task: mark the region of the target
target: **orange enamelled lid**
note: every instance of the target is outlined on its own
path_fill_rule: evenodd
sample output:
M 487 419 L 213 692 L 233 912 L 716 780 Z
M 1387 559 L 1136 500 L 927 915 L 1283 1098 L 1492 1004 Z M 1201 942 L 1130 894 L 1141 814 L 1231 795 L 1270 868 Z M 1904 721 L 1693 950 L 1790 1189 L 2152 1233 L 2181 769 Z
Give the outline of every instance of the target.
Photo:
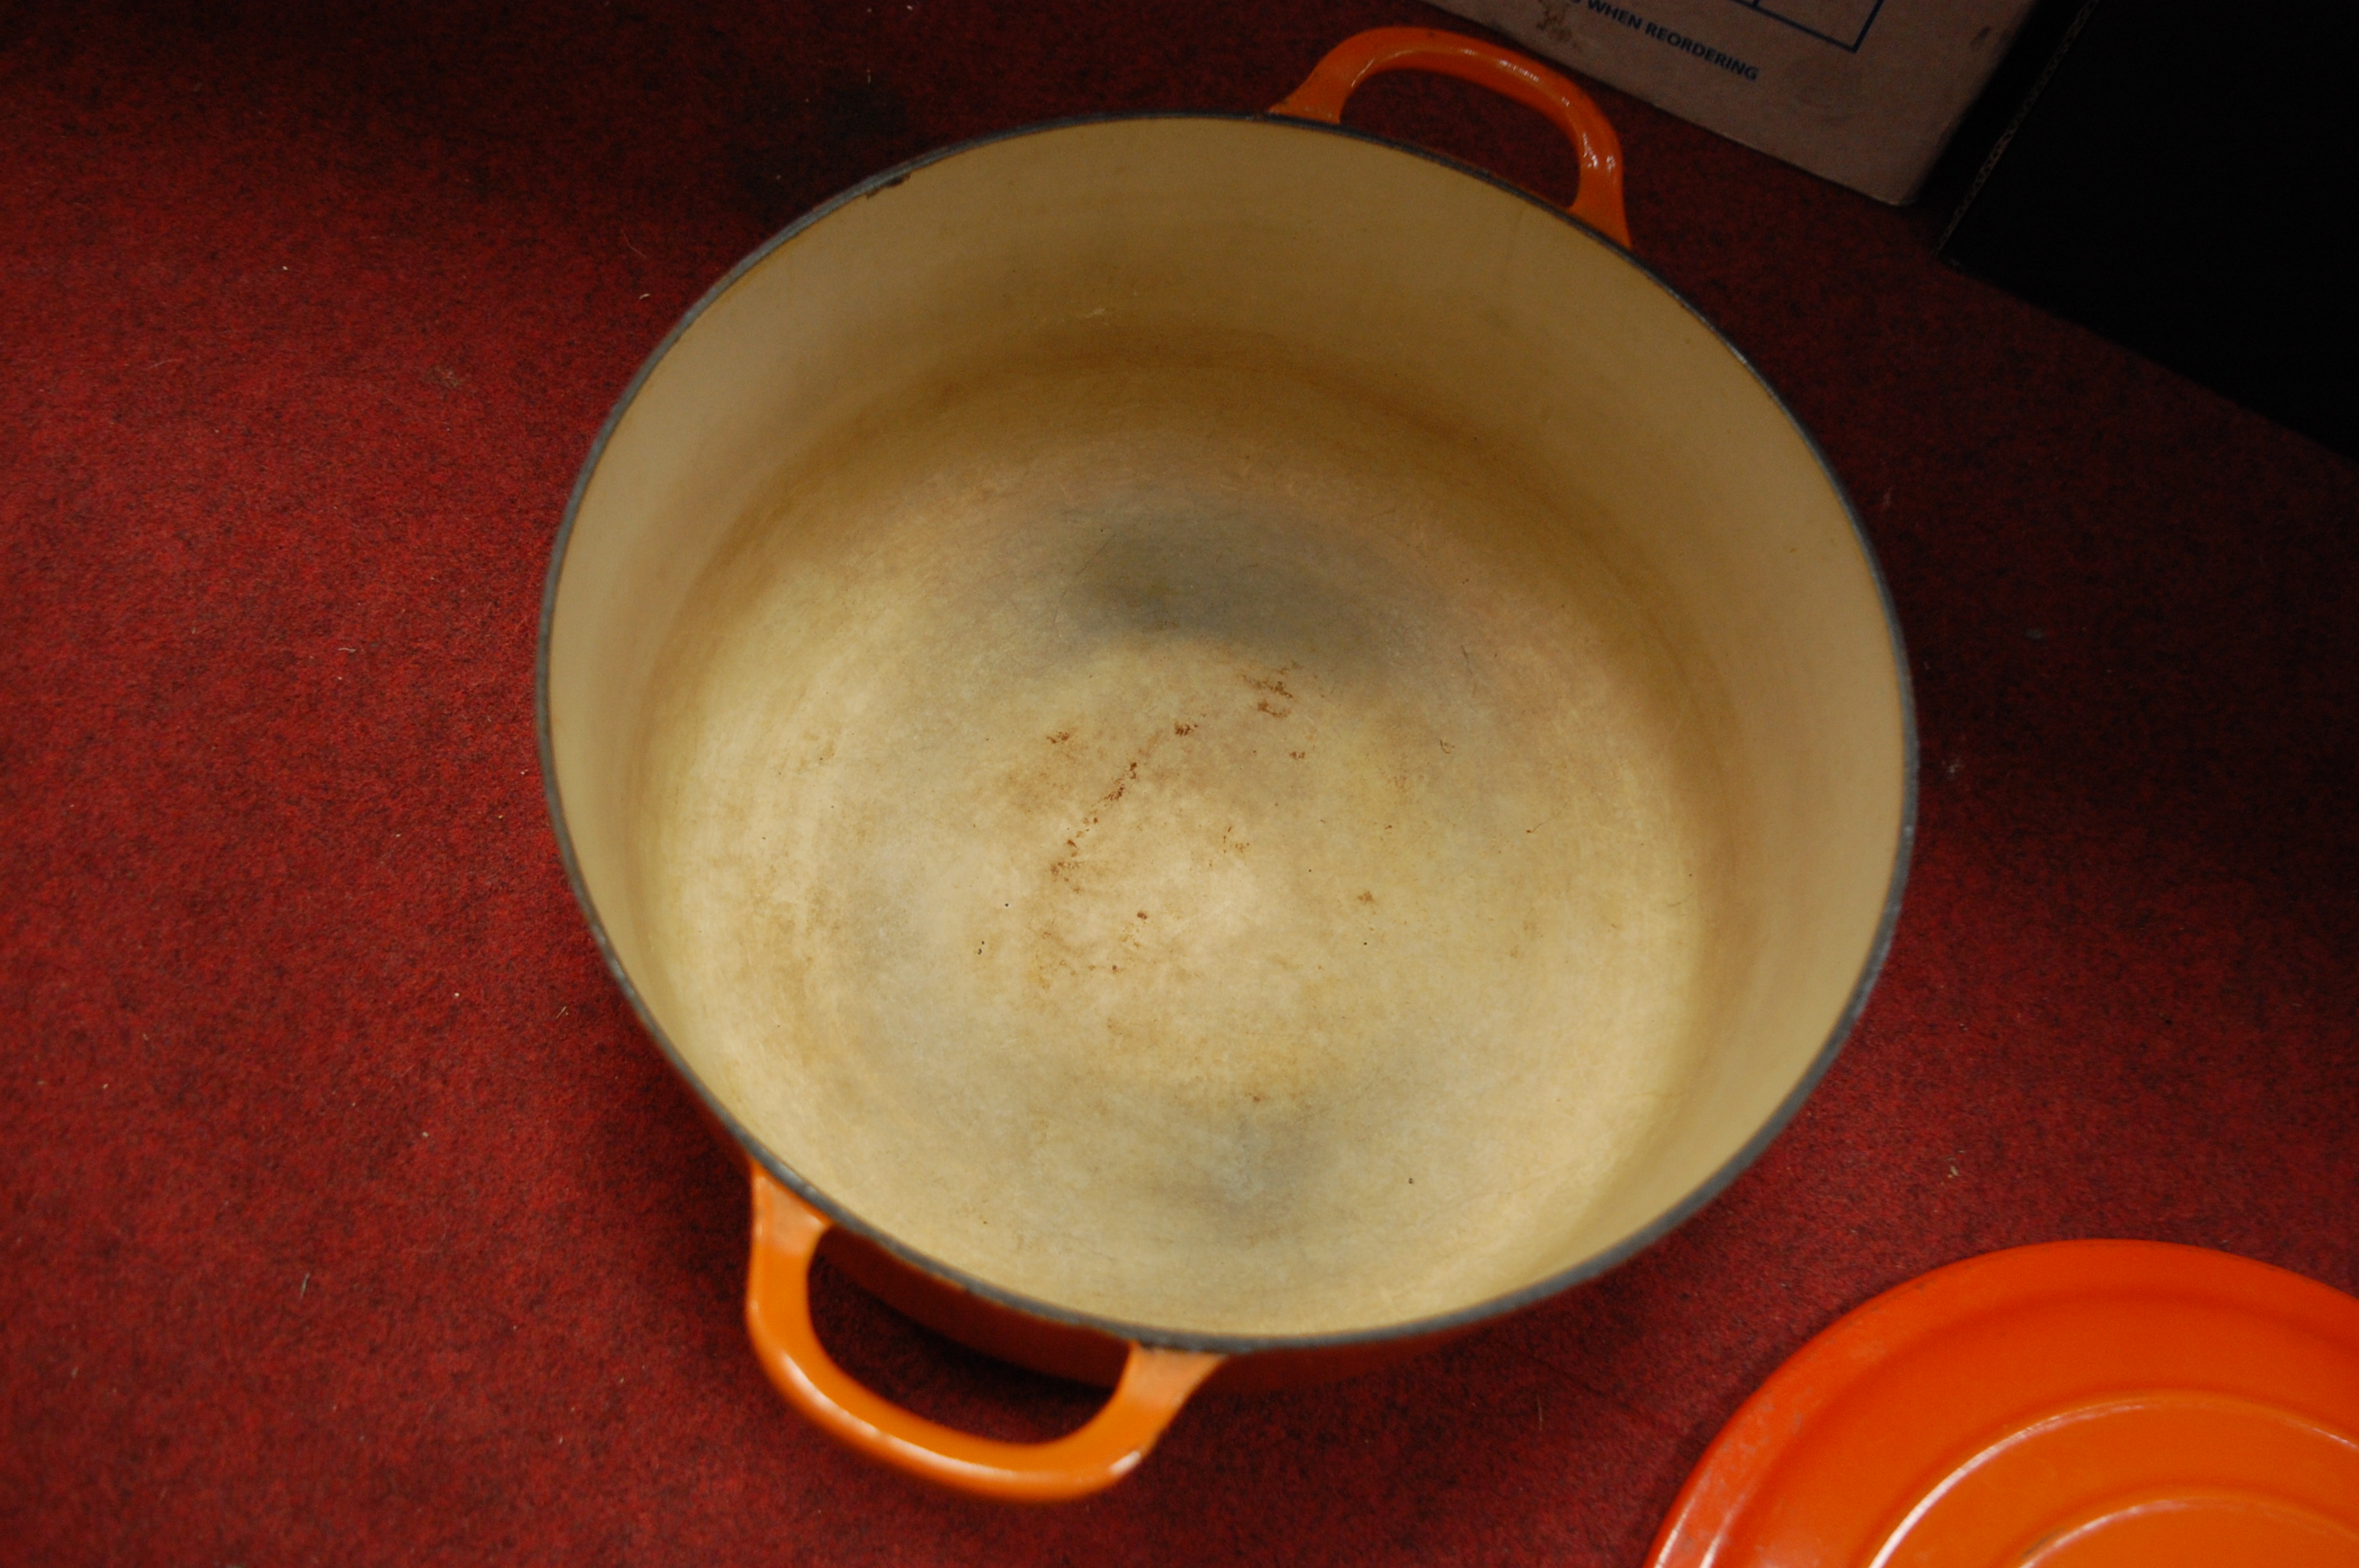
M 1837 1322 L 1774 1373 L 1719 1434 L 1682 1491 L 1655 1543 L 1653 1568 L 2359 1568 L 2359 1300 L 2277 1268 L 2202 1249 L 2136 1241 L 2072 1241 L 2004 1250 L 1940 1269 L 1881 1295 Z

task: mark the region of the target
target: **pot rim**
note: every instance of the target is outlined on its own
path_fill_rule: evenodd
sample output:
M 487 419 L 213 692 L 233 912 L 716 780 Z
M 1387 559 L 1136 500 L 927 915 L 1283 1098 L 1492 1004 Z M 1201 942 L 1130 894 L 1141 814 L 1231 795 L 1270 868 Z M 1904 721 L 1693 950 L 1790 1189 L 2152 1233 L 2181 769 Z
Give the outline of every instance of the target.
M 760 1168 L 835 1224 L 872 1242 L 906 1265 L 1019 1314 L 1142 1345 L 1235 1356 L 1365 1345 L 1461 1331 L 1514 1313 L 1607 1272 L 1669 1234 L 1718 1195 L 1783 1130 L 1832 1065 L 1863 1011 L 1891 947 L 1912 856 L 1917 817 L 1919 758 L 1911 672 L 1889 587 L 1853 500 L 1815 438 L 1752 362 L 1709 318 L 1645 262 L 1560 206 L 1491 173 L 1444 154 L 1344 126 L 1272 114 L 1212 111 L 1095 114 L 1030 124 L 936 148 L 861 181 L 804 213 L 737 263 L 689 308 L 640 365 L 601 428 L 576 480 L 553 545 L 540 615 L 535 661 L 535 726 L 546 799 L 562 867 L 605 965 L 645 1031 L 707 1111 Z M 918 170 L 962 154 L 1016 138 L 1095 125 L 1164 119 L 1252 124 L 1310 135 L 1343 136 L 1445 167 L 1529 203 L 1596 241 L 1636 267 L 1704 328 L 1749 375 L 1802 440 L 1843 511 L 1877 595 L 1890 644 L 1901 711 L 1903 795 L 1892 870 L 1874 939 L 1841 1014 L 1800 1079 L 1744 1145 L 1679 1202 L 1618 1242 L 1539 1281 L 1453 1311 L 1377 1327 L 1305 1335 L 1201 1333 L 1133 1324 L 1039 1300 L 976 1277 L 925 1254 L 865 1221 L 795 1172 L 743 1126 L 684 1059 L 658 1022 L 619 958 L 582 878 L 555 776 L 549 699 L 550 633 L 568 546 L 587 488 L 614 433 L 656 367 L 719 298 L 769 255 L 840 209 L 897 186 Z

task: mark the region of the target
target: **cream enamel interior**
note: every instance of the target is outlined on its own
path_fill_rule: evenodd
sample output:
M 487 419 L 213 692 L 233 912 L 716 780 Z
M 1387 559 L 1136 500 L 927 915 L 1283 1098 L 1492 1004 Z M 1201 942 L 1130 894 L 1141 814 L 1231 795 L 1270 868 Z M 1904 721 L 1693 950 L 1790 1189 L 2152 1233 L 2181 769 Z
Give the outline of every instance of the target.
M 1557 1274 L 1656 1222 L 1744 1148 L 1810 1070 L 1871 958 L 1899 852 L 1908 764 L 1904 687 L 1876 586 L 1840 499 L 1794 425 L 1709 330 L 1614 248 L 1509 193 L 1396 148 L 1280 124 L 1165 118 L 1066 126 L 961 150 L 811 222 L 735 279 L 658 362 L 613 431 L 577 507 L 548 632 L 548 718 L 558 792 L 583 886 L 644 1003 L 692 1071 L 768 1151 L 866 1224 L 954 1270 L 1057 1308 L 1173 1333 L 1294 1336 L 1368 1330 L 1465 1309 Z

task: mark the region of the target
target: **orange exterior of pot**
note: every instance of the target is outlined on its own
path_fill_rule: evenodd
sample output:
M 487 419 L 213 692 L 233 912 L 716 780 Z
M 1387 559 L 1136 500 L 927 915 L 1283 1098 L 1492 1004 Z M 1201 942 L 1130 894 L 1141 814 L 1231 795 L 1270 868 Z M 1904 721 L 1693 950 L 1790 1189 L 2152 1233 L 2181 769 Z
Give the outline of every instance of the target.
M 792 1404 L 823 1431 L 858 1452 L 929 1482 L 1003 1501 L 1055 1501 L 1080 1498 L 1112 1485 L 1137 1465 L 1187 1400 L 1223 1358 L 1216 1355 L 1140 1346 L 1130 1346 L 1113 1395 L 1100 1413 L 1075 1433 L 1040 1444 L 1006 1443 L 958 1432 L 900 1409 L 855 1382 L 836 1365 L 819 1343 L 809 1309 L 806 1275 L 830 1222 L 760 1172 L 754 1176 L 754 1238 L 746 1314 L 749 1334 L 766 1372 Z
M 1569 79 L 1538 61 L 1475 38 L 1429 28 L 1392 27 L 1368 30 L 1345 40 L 1323 59 L 1298 90 L 1270 111 L 1277 114 L 1339 124 L 1348 96 L 1370 77 L 1397 70 L 1417 70 L 1452 76 L 1508 97 L 1543 114 L 1567 136 L 1580 163 L 1580 186 L 1568 211 L 1627 249 L 1631 247 L 1623 199 L 1619 137 L 1593 100 Z
M 745 1319 L 759 1361 L 782 1394 L 807 1418 L 854 1451 L 925 1480 L 997 1501 L 1063 1501 L 1100 1491 L 1134 1469 L 1191 1395 L 1201 1390 L 1246 1394 L 1334 1380 L 1376 1370 L 1426 1353 L 1466 1330 L 1315 1349 L 1287 1349 L 1234 1357 L 1131 1344 L 1096 1331 L 1014 1311 L 904 1264 L 874 1243 L 841 1228 L 753 1166 L 754 1238 Z M 826 1353 L 811 1323 L 807 1285 L 808 1268 L 821 1250 L 855 1282 L 903 1314 L 973 1349 L 1038 1371 L 1113 1390 L 1107 1406 L 1081 1430 L 1046 1444 L 1011 1444 L 961 1433 L 899 1409 L 856 1384 Z

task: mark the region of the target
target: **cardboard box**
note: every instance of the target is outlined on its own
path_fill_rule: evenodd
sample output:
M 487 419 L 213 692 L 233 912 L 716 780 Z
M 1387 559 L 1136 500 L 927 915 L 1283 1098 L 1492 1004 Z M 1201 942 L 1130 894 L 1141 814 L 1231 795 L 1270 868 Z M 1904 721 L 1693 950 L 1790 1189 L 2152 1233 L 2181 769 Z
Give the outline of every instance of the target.
M 1911 200 L 2031 6 L 2029 0 L 1437 0 L 1447 8 L 1488 26 L 1578 73 L 1614 86 L 1709 129 L 1889 203 Z

